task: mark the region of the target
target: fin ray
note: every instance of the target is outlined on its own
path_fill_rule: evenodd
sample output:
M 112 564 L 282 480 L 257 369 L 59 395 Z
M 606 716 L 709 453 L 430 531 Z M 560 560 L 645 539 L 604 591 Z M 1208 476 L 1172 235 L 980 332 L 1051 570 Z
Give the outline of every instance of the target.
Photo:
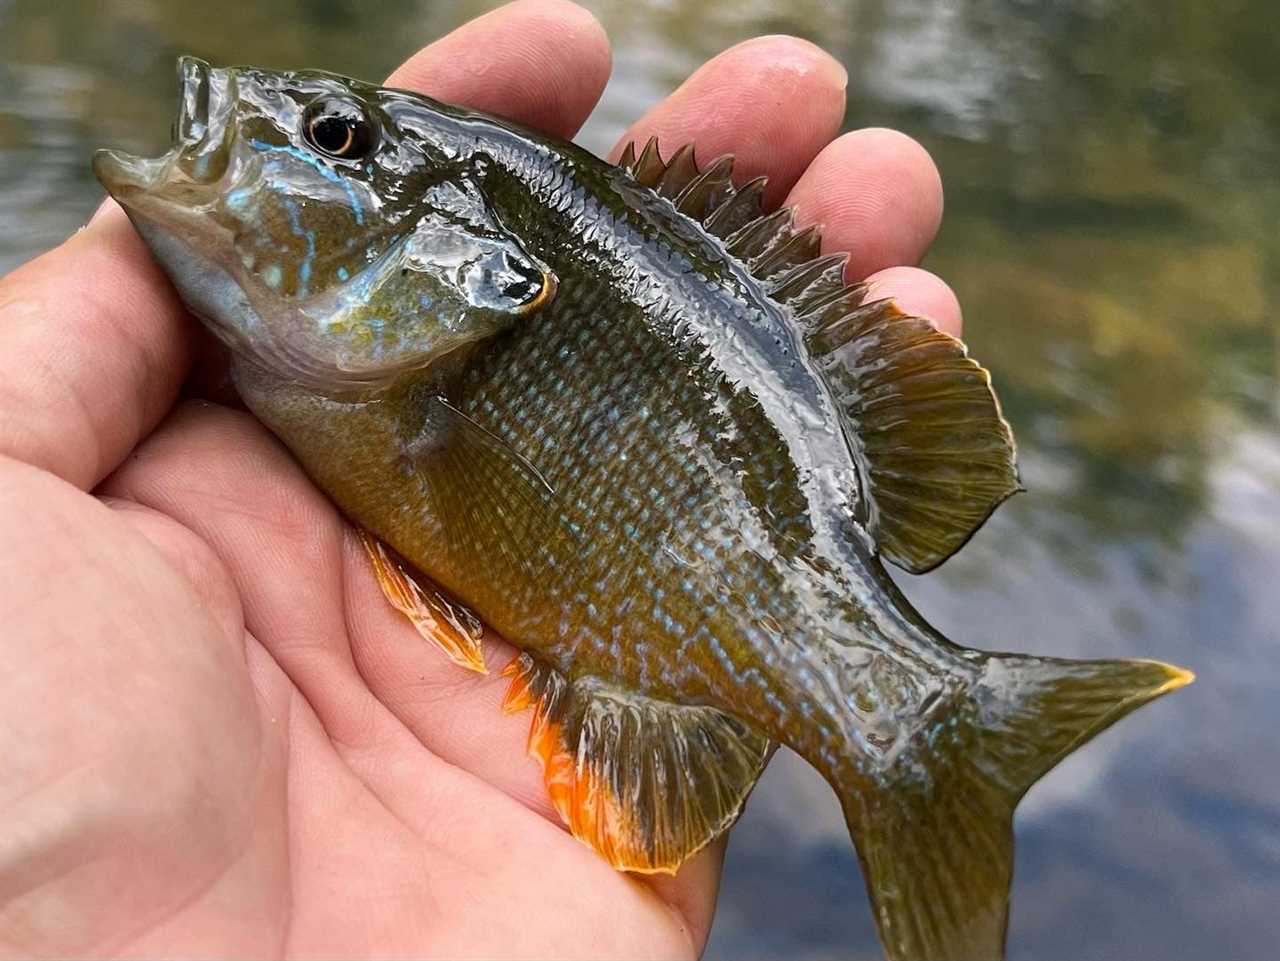
M 421 636 L 435 644 L 454 664 L 482 674 L 488 674 L 481 643 L 483 628 L 479 620 L 469 609 L 447 598 L 431 585 L 379 539 L 361 528 L 358 536 L 372 564 L 376 578 L 389 603 L 408 618 Z
M 1190 673 L 1152 660 L 1075 661 L 1002 654 L 978 656 L 984 668 L 971 690 L 961 692 L 926 719 L 888 769 L 871 776 L 852 770 L 833 776 L 859 856 L 881 938 L 890 959 L 1000 958 L 1003 953 L 1013 861 L 1012 811 L 1027 789 L 1066 755 L 1139 706 L 1190 681 Z
M 771 753 L 771 741 L 736 719 L 711 708 L 678 705 L 619 690 L 589 677 L 570 681 L 524 652 L 502 672 L 513 679 L 503 707 L 510 712 L 533 706 L 528 749 L 541 762 L 550 799 L 573 834 L 620 869 L 642 873 L 669 873 L 733 824 Z
M 866 524 L 884 556 L 914 574 L 932 569 L 957 551 L 1000 503 L 1021 488 L 1016 471 L 1013 438 L 991 387 L 988 373 L 970 358 L 961 342 L 935 329 L 927 320 L 906 315 L 890 301 L 880 301 L 812 330 L 808 341 L 847 421 L 846 433 L 861 472 Z M 934 509 L 940 502 L 947 505 L 945 512 Z
M 437 503 L 436 516 L 444 523 L 451 551 L 468 552 L 475 549 L 476 533 L 488 529 L 495 533 L 487 539 L 486 561 L 494 567 L 494 577 L 504 583 L 538 591 L 545 571 L 545 556 L 554 540 L 576 541 L 577 535 L 569 525 L 558 496 L 533 465 L 504 442 L 438 396 L 427 399 L 420 451 L 410 445 L 410 454 Z
M 845 284 L 846 255 L 821 255 L 821 233 L 816 227 L 796 228 L 793 211 L 786 206 L 770 212 L 762 211 L 763 177 L 734 190 L 731 180 L 732 157 L 719 158 L 701 175 L 689 143 L 663 161 L 656 138 L 651 138 L 637 157 L 633 143 L 626 146 L 621 164 L 639 184 L 648 185 L 722 241 L 726 250 L 759 280 L 767 295 L 787 310 L 841 410 L 846 442 L 860 471 L 858 489 L 846 492 L 883 556 L 914 574 L 936 567 L 960 548 L 1002 501 L 1020 489 L 1012 434 L 993 392 L 987 372 L 969 357 L 963 343 L 935 329 L 927 320 L 903 313 L 890 299 L 866 303 L 866 284 Z M 917 504 L 945 500 L 950 508 L 941 513 L 921 509 Z M 892 494 L 898 488 L 910 489 L 916 502 Z M 919 455 L 907 465 L 900 455 L 910 452 Z

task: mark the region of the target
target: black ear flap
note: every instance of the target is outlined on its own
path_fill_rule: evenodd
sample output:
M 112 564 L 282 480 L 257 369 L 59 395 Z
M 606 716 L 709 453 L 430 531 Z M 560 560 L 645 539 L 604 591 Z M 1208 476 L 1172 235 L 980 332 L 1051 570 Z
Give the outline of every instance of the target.
M 558 285 L 551 269 L 528 251 L 514 233 L 505 227 L 492 212 L 478 179 L 466 172 L 434 185 L 423 195 L 421 218 L 404 245 L 403 260 L 406 271 L 430 276 L 422 282 L 439 290 L 422 307 L 448 307 L 450 300 L 461 311 L 500 317 L 526 314 L 550 301 Z

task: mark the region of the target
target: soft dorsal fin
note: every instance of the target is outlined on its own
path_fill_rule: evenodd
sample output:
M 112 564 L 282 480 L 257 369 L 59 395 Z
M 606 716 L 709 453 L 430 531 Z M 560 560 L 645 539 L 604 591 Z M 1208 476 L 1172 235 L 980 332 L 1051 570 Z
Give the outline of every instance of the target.
M 820 255 L 821 239 L 817 226 L 797 230 L 789 207 L 766 213 L 761 206 L 764 177 L 735 189 L 732 184 L 733 157 L 725 154 L 700 173 L 688 143 L 663 162 L 656 138 L 651 138 L 638 157 L 629 142 L 619 163 L 640 183 L 651 187 L 722 240 L 728 253 L 741 261 L 762 284 L 767 295 L 789 311 L 842 410 L 848 441 L 860 468 L 863 519 L 883 555 L 912 573 L 933 569 L 958 549 L 1003 500 L 1019 489 L 1011 431 L 1002 416 L 986 371 L 968 356 L 963 343 L 937 330 L 924 318 L 907 316 L 888 300 L 866 305 L 867 285 L 845 283 L 846 254 Z
M 909 571 L 918 574 L 937 566 L 959 549 L 1003 500 L 1020 490 L 1012 434 L 992 390 L 988 372 L 969 357 L 963 342 L 937 330 L 927 319 L 906 315 L 890 299 L 869 303 L 813 329 L 807 340 L 846 420 L 847 432 L 862 474 L 868 511 L 867 525 L 883 555 Z
M 732 826 L 773 750 L 772 742 L 733 717 L 711 708 L 678 705 L 627 692 L 590 677 L 569 680 L 527 653 L 519 655 L 504 672 L 513 679 L 503 707 L 509 712 L 535 708 L 529 739 L 529 752 L 541 762 L 550 798 L 572 833 L 619 869 L 643 873 L 674 873 L 684 861 Z

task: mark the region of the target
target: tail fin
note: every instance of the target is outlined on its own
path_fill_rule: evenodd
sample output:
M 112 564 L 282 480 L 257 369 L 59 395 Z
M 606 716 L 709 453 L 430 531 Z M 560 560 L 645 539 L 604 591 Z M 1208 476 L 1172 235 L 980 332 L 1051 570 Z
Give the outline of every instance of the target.
M 1008 655 L 988 655 L 981 679 L 969 690 L 965 700 L 940 711 L 934 723 L 921 729 L 888 771 L 872 779 L 853 773 L 840 791 L 846 817 L 858 851 L 882 942 L 890 959 L 1002 958 L 1013 860 L 1012 816 L 1016 804 L 1029 787 L 1068 753 L 1137 707 L 1194 679 L 1190 672 L 1151 660 L 1076 661 Z

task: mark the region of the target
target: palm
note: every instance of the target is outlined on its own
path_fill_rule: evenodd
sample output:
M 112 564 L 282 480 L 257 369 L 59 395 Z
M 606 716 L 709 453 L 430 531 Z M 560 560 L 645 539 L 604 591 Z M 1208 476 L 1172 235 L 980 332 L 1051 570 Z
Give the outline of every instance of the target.
M 500 713 L 507 645 L 487 640 L 488 677 L 460 671 L 427 646 L 383 600 L 350 529 L 277 443 L 246 414 L 202 401 L 173 405 L 198 350 L 195 330 L 117 209 L 60 248 L 0 284 L 0 647 L 9 666 L 0 685 L 0 947 L 19 954 L 638 955 L 690 955 L 702 948 L 710 923 L 722 847 L 713 845 L 673 878 L 641 879 L 617 873 L 562 829 L 524 747 L 529 717 Z M 960 318 L 946 286 L 914 268 L 941 215 L 936 174 L 920 148 L 897 135 L 864 130 L 828 144 L 843 114 L 843 82 L 832 62 L 810 46 L 779 38 L 745 44 L 716 59 L 637 125 L 636 134 L 700 142 L 703 156 L 737 147 L 741 174 L 770 173 L 776 202 L 787 195 L 805 218 L 826 221 L 829 246 L 853 251 L 852 272 L 878 275 L 882 288 L 955 332 Z M 523 2 L 481 19 L 418 54 L 393 80 L 568 135 L 585 119 L 607 76 L 608 48 L 594 20 L 567 4 Z
M 649 943 L 664 955 L 688 953 L 695 935 L 679 911 L 650 887 L 613 871 L 550 820 L 536 765 L 523 758 L 524 721 L 500 715 L 501 678 L 464 674 L 446 664 L 385 604 L 350 529 L 261 427 L 245 415 L 203 404 L 180 409 L 102 489 L 158 512 L 123 516 L 163 544 L 169 561 L 192 575 L 177 597 L 135 587 L 138 606 L 180 618 L 172 633 L 192 635 L 191 657 L 150 689 L 160 695 L 147 726 L 174 740 L 160 758 L 181 755 L 210 797 L 183 794 L 167 818 L 180 824 L 186 856 L 155 876 L 172 914 L 146 947 L 170 954 L 167 930 L 186 936 L 192 926 L 236 937 L 219 952 L 263 954 L 285 944 L 291 953 L 499 955 L 564 954 L 569 926 L 597 932 L 583 954 L 626 954 L 630 945 Z M 157 635 L 146 633 L 138 657 L 119 660 L 127 676 L 102 679 L 104 698 L 117 699 Z M 156 797 L 147 790 L 136 795 L 149 833 L 164 829 L 151 814 Z M 133 783 L 165 782 L 148 751 Z M 221 742 L 214 754 L 190 749 L 211 735 Z M 502 663 L 504 645 L 494 641 L 487 650 L 492 664 Z M 223 656 L 210 664 L 207 651 L 221 648 Z

